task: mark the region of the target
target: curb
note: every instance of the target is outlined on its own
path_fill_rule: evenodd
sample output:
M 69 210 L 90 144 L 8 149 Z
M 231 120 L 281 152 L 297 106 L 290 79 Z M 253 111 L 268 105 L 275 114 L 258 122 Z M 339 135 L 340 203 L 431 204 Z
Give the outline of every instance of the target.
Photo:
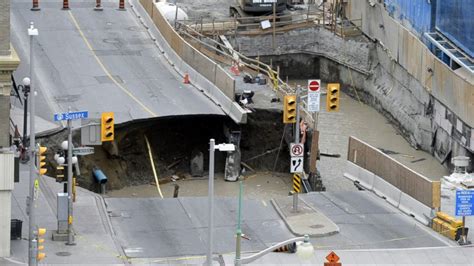
M 278 204 L 274 199 L 271 199 L 270 201 L 277 212 L 286 225 L 289 231 L 296 236 L 303 236 L 303 234 L 296 233 L 293 229 L 288 222 L 287 218 L 283 213 Z M 340 229 L 339 228 L 335 223 L 331 221 L 337 228 L 337 230 L 330 232 L 326 233 L 314 234 L 307 234 L 308 236 L 313 237 L 321 237 L 333 235 L 339 233 Z M 303 201 L 305 204 L 315 212 L 319 212 L 316 209 L 311 206 L 305 201 Z M 325 217 L 328 219 L 330 218 Z

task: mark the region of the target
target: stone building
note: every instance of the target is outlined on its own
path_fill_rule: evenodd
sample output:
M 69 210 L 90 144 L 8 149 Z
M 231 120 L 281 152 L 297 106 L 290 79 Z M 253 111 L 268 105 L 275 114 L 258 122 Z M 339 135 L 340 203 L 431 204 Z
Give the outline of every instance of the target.
M 0 250 L 0 257 L 5 257 L 10 256 L 10 228 L 11 206 L 11 191 L 13 188 L 13 176 L 9 174 L 13 166 L 13 162 L 10 155 L 3 156 L 2 152 L 3 148 L 8 148 L 10 144 L 10 96 L 12 88 L 12 83 L 11 78 L 12 72 L 16 69 L 19 64 L 19 59 L 10 42 L 10 0 L 2 0 L 0 3 L 0 161 Z

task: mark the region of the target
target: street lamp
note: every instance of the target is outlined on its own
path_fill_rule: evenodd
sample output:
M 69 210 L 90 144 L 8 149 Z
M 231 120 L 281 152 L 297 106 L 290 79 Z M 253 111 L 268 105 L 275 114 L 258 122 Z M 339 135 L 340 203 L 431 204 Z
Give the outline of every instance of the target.
M 27 134 L 27 123 L 28 103 L 28 96 L 30 92 L 30 90 L 31 80 L 27 77 L 25 77 L 22 81 L 22 85 L 17 86 L 23 91 L 24 95 L 24 105 L 23 126 L 23 132 L 22 151 L 21 150 L 22 154 L 23 161 L 27 161 L 28 160 L 28 156 L 25 152 L 27 148 L 26 138 Z
M 222 143 L 224 144 L 215 145 L 215 140 L 210 138 L 209 159 L 209 178 L 208 201 L 208 214 L 209 218 L 208 239 L 208 244 L 207 259 L 206 261 L 207 265 L 212 265 L 213 241 L 213 234 L 214 212 L 214 156 L 215 150 L 230 152 L 235 151 L 235 144 L 228 144 Z

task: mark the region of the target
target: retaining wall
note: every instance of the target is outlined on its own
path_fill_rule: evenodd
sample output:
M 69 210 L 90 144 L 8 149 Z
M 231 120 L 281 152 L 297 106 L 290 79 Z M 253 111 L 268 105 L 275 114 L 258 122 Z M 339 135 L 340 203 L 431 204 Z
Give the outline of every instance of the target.
M 368 1 L 361 1 L 351 1 L 346 11 L 347 15 L 350 19 L 362 18 L 362 30 L 369 36 L 377 40 L 389 56 L 391 60 L 402 66 L 410 75 L 421 83 L 426 91 L 430 93 L 435 99 L 454 113 L 456 117 L 454 122 L 444 125 L 448 130 L 448 132 L 451 137 L 450 130 L 457 127 L 460 134 L 459 138 L 453 136 L 462 146 L 474 152 L 474 133 L 471 133 L 474 123 L 474 86 L 472 77 L 464 77 L 453 71 L 443 63 L 415 36 L 411 32 L 398 22 L 392 18 L 381 4 L 370 5 Z M 443 119 L 449 119 L 449 114 L 441 114 Z M 439 128 L 444 126 L 438 124 Z

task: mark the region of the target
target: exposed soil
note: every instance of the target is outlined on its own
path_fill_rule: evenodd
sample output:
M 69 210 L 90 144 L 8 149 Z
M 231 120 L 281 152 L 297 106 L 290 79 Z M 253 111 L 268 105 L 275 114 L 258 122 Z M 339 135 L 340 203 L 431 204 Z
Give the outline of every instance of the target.
M 94 155 L 79 157 L 79 162 L 81 174 L 77 179 L 80 186 L 97 192 L 99 188 L 93 177 L 92 172 L 93 167 L 99 167 L 108 178 L 107 189 L 111 190 L 120 189 L 126 187 L 153 183 L 154 179 L 147 147 L 145 137 L 149 140 L 158 177 L 160 181 L 166 183 L 175 175 L 184 178 L 190 178 L 190 158 L 197 152 L 202 152 L 204 156 L 204 169 L 207 173 L 209 161 L 208 149 L 209 139 L 214 138 L 218 144 L 228 141 L 224 133 L 226 128 L 243 131 L 240 144 L 241 148 L 242 160 L 254 170 L 259 171 L 265 171 L 272 170 L 276 166 L 276 171 L 287 172 L 289 159 L 287 144 L 283 142 L 280 154 L 276 163 L 275 162 L 283 131 L 283 125 L 281 121 L 281 112 L 275 111 L 258 110 L 249 115 L 248 123 L 240 126 L 233 123 L 230 119 L 220 116 L 200 116 L 172 117 L 124 125 L 116 127 L 116 134 L 114 143 L 105 143 L 101 146 L 96 146 Z M 49 172 L 54 178 L 56 164 L 52 158 L 57 151 L 61 142 L 67 138 L 67 132 L 64 131 L 50 137 L 41 140 L 43 144 L 49 147 L 48 156 L 52 166 Z M 225 153 L 215 152 L 215 172 L 223 172 L 225 164 Z M 73 141 L 75 147 L 79 146 L 80 136 L 74 134 Z

